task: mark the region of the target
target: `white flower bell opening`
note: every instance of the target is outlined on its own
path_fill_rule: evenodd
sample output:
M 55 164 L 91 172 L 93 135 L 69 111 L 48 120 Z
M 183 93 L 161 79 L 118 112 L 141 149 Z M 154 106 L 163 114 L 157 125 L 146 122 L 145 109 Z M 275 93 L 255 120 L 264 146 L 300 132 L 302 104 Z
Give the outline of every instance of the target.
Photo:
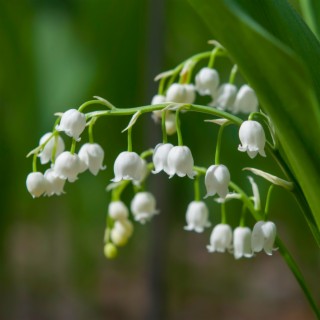
M 164 144 L 160 143 L 155 147 L 153 155 L 154 171 L 153 169 L 152 173 L 156 174 L 162 171 L 162 170 L 167 173 L 168 173 L 168 155 L 170 151 L 173 147 L 173 145 L 169 143 Z
M 270 221 L 264 222 L 266 221 L 258 221 L 255 225 L 252 232 L 251 243 L 252 248 L 254 252 L 259 252 L 263 250 L 269 255 L 272 255 L 272 251 L 276 250 L 273 248 L 276 236 L 276 227 L 274 223 Z
M 143 224 L 147 221 L 149 221 L 154 215 L 159 213 L 159 212 L 156 208 L 156 201 L 153 195 L 149 192 L 138 192 L 134 197 L 131 202 L 131 210 L 135 220 Z
M 243 257 L 249 258 L 253 256 L 253 252 L 251 246 L 251 232 L 250 228 L 246 227 L 238 227 L 234 230 L 233 237 L 233 251 L 235 259 L 239 259 Z
M 188 206 L 186 214 L 186 218 L 187 226 L 184 227 L 185 230 L 198 232 L 199 233 L 203 232 L 204 228 L 212 226 L 210 225 L 212 224 L 208 221 L 209 211 L 207 205 L 202 201 L 192 201 Z
M 216 99 L 209 105 L 214 106 L 215 106 L 223 110 L 228 110 L 232 112 L 233 110 L 235 100 L 236 96 L 237 90 L 236 86 L 232 84 L 226 83 L 227 84 L 222 84 L 218 89 L 216 95 Z
M 175 146 L 169 151 L 168 156 L 167 163 L 168 161 L 168 173 L 171 179 L 175 174 L 179 176 L 179 177 L 183 177 L 187 175 L 189 178 L 193 179 L 196 173 L 193 170 L 194 162 L 190 149 L 186 146 Z
M 242 123 L 239 132 L 239 136 L 241 143 L 237 149 L 242 152 L 247 152 L 250 158 L 254 158 L 258 153 L 262 156 L 266 156 L 264 149 L 266 141 L 264 130 L 262 126 L 259 122 L 251 120 L 247 120 Z
M 210 237 L 210 243 L 207 247 L 208 251 L 211 252 L 221 252 L 230 251 L 232 247 L 232 230 L 230 226 L 226 224 L 219 224 L 214 227 Z
M 235 99 L 234 106 L 234 113 L 249 113 L 258 111 L 258 105 L 259 103 L 256 95 L 254 90 L 252 88 L 245 84 L 246 85 L 242 85 L 237 94 Z
M 206 67 L 201 69 L 198 73 L 195 78 L 195 87 L 199 94 L 203 96 L 204 95 L 209 95 L 214 96 L 218 87 L 220 81 L 218 72 L 214 69 Z
M 115 220 L 127 220 L 129 215 L 129 212 L 127 207 L 123 202 L 119 200 L 119 201 L 111 201 L 108 207 L 108 212 L 110 217 Z
M 77 140 L 80 140 L 79 137 L 84 130 L 86 125 L 86 119 L 85 114 L 82 113 L 75 109 L 71 109 L 62 114 L 60 124 L 56 126 L 56 130 L 60 131 L 64 131 L 67 135 Z
M 185 84 L 173 83 L 168 89 L 166 95 L 166 101 L 169 102 L 192 104 L 195 100 L 196 95 L 195 94 L 195 89 L 194 85 L 190 84 Z
M 35 198 L 40 197 L 46 190 L 46 181 L 43 174 L 40 172 L 33 172 L 28 174 L 26 181 L 26 185 L 27 189 L 34 199 Z
M 104 155 L 104 151 L 100 145 L 95 143 L 85 143 L 80 149 L 78 155 L 85 168 L 89 170 L 93 175 L 97 175 L 99 171 L 99 170 L 103 170 L 107 167 L 103 165 Z
M 53 150 L 56 144 L 56 147 L 55 158 L 64 151 L 65 147 L 63 139 L 58 135 L 55 138 L 55 136 L 50 139 L 46 144 L 43 149 L 39 154 L 41 164 L 45 164 L 51 161 L 52 157 Z M 52 132 L 48 132 L 42 136 L 39 142 L 39 145 L 41 145 L 47 141 L 48 139 L 52 134 Z
M 49 196 L 56 195 L 60 195 L 64 193 L 64 190 L 63 190 L 66 180 L 61 178 L 57 176 L 52 168 L 51 168 L 47 170 L 46 171 L 44 175 L 44 176 L 46 180 L 46 188 L 45 195 Z
M 230 175 L 229 171 L 227 167 L 223 165 L 213 165 L 208 168 L 208 169 L 205 176 L 205 183 L 207 191 L 205 198 L 210 197 L 208 196 L 213 196 L 217 193 L 221 198 L 225 198 L 229 192 L 228 187 L 230 180 Z
M 70 154 L 72 153 L 68 151 L 64 151 L 66 152 L 61 153 L 57 158 L 53 168 L 54 170 L 54 174 L 60 178 L 63 179 L 68 179 L 69 182 L 73 182 L 78 179 L 78 175 L 82 170 L 82 164 L 77 154 Z
M 133 180 L 140 181 L 143 177 L 144 172 L 143 171 L 142 160 L 138 154 L 134 152 L 125 151 L 120 153 L 115 161 L 114 166 L 114 171 L 115 177 L 111 180 L 114 182 L 118 182 L 122 180 Z

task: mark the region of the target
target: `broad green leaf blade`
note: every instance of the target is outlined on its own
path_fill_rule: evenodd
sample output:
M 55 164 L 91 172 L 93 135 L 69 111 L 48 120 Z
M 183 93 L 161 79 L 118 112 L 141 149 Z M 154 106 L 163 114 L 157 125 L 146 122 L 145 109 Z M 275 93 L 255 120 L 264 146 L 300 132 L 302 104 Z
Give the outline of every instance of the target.
M 317 37 L 319 40 L 320 38 L 320 0 L 300 0 L 299 2 L 303 17 L 310 28 Z
M 217 0 L 210 2 L 206 0 L 189 0 L 208 26 L 217 39 L 226 47 L 232 58 L 238 65 L 241 72 L 256 91 L 264 109 L 270 116 L 274 124 L 286 158 L 294 176 L 303 191 L 312 212 L 305 208 L 304 212 L 310 227 L 319 244 L 320 210 L 320 172 L 319 168 L 320 160 L 320 149 L 317 142 L 320 136 L 319 107 L 315 93 L 313 80 L 303 62 L 291 49 L 251 18 L 237 5 L 237 1 L 225 0 Z M 293 32 L 290 36 L 297 41 L 301 41 Z

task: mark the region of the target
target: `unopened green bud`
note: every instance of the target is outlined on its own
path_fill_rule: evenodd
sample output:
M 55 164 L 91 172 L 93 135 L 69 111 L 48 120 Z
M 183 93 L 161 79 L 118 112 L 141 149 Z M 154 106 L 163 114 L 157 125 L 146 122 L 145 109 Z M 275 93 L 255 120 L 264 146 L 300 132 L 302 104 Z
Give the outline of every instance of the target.
M 111 243 L 107 243 L 104 247 L 104 254 L 106 258 L 111 259 L 112 259 L 116 258 L 118 251 L 115 245 Z

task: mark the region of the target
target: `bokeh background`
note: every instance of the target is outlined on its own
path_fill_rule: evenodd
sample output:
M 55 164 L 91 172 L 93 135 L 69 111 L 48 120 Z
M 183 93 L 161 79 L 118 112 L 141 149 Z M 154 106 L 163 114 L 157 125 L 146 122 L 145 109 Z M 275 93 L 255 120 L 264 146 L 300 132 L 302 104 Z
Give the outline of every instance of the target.
M 99 120 L 95 127 L 95 138 L 105 149 L 107 169 L 95 177 L 85 172 L 76 183 L 66 185 L 66 196 L 32 199 L 25 187 L 25 178 L 32 168 L 31 159 L 26 159 L 26 154 L 37 145 L 42 134 L 51 130 L 54 120 L 53 113 L 77 107 L 95 94 L 104 97 L 120 108 L 148 104 L 158 89 L 152 78 L 160 72 L 173 67 L 191 55 L 211 48 L 206 42 L 213 37 L 186 1 L 178 0 L 104 0 L 7 1 L 0 0 L 0 73 L 1 143 L 0 286 L 0 319 L 6 320 L 141 319 L 314 319 L 301 290 L 277 251 L 272 257 L 259 253 L 254 259 L 235 261 L 230 254 L 208 254 L 206 248 L 211 230 L 198 234 L 184 231 L 186 207 L 193 197 L 193 186 L 191 180 L 175 178 L 169 181 L 165 175 L 151 176 L 147 186 L 156 196 L 161 213 L 145 226 L 135 224 L 135 232 L 129 244 L 120 250 L 117 260 L 107 261 L 103 254 L 103 239 L 107 206 L 111 196 L 104 189 L 113 176 L 113 163 L 118 153 L 126 148 L 126 135 L 120 133 L 130 119 L 126 117 Z M 279 233 L 297 260 L 315 296 L 319 299 L 319 251 L 292 196 L 277 188 L 272 198 L 270 219 L 276 222 Z M 182 116 L 182 128 L 185 142 L 191 149 L 197 164 L 209 166 L 213 160 L 217 129 L 214 125 L 202 122 L 208 117 L 187 113 Z M 249 160 L 246 155 L 236 151 L 238 143 L 237 129 L 231 127 L 226 130 L 222 151 L 222 160 L 230 169 L 233 179 L 249 192 L 250 185 L 242 168 L 246 166 L 259 167 L 272 173 L 282 175 L 270 158 Z M 161 137 L 160 127 L 154 124 L 149 116 L 143 116 L 133 130 L 133 148 L 138 152 L 156 145 Z M 235 201 L 227 205 L 229 221 L 235 227 L 238 222 L 241 205 Z M 217 63 L 222 79 L 227 80 L 231 65 L 226 59 L 219 59 Z M 219 223 L 220 208 L 209 199 L 210 218 L 213 223 Z M 264 202 L 269 184 L 257 178 Z M 129 205 L 132 194 L 130 189 L 124 193 L 124 199 Z M 236 81 L 241 84 L 244 80 L 239 76 Z M 176 137 L 172 137 L 171 142 L 176 143 Z

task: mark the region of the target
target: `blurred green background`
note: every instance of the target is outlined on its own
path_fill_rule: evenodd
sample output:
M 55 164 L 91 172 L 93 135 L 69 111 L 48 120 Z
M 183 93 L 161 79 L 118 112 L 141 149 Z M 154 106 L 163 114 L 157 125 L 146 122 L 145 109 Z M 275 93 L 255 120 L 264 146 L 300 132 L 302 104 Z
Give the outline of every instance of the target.
M 126 148 L 126 135 L 120 133 L 130 119 L 126 117 L 99 120 L 95 127 L 95 137 L 105 150 L 107 169 L 95 177 L 85 172 L 76 183 L 66 185 L 67 194 L 59 197 L 32 199 L 25 187 L 26 176 L 32 170 L 31 161 L 24 156 L 36 146 L 43 133 L 51 130 L 54 120 L 53 113 L 77 107 L 94 95 L 105 97 L 118 107 L 130 107 L 148 104 L 158 88 L 153 81 L 155 74 L 173 67 L 191 55 L 211 48 L 206 42 L 213 37 L 186 1 L 178 0 L 163 1 L 159 0 L 6 1 L 2 0 L 0 6 L 0 100 L 2 118 L 1 141 L 0 290 L 0 319 L 48 320 L 53 319 L 204 319 L 312 319 L 312 314 L 301 290 L 277 251 L 272 258 L 260 253 L 254 259 L 235 261 L 230 254 L 208 254 L 206 248 L 211 230 L 198 234 L 183 231 L 186 207 L 193 197 L 192 180 L 175 178 L 169 181 L 163 174 L 150 177 L 149 188 L 156 196 L 161 214 L 144 226 L 135 224 L 135 232 L 129 244 L 119 251 L 119 257 L 114 261 L 107 261 L 103 254 L 103 239 L 107 206 L 111 196 L 104 189 L 113 176 L 113 163 L 118 153 Z M 315 296 L 319 298 L 319 254 L 305 222 L 292 196 L 277 188 L 272 200 L 270 219 L 276 222 L 280 234 L 298 262 Z M 209 166 L 213 160 L 217 129 L 213 124 L 204 124 L 205 115 L 184 114 L 181 119 L 185 143 L 191 148 L 196 164 Z M 281 175 L 270 158 L 250 160 L 246 155 L 236 151 L 238 143 L 237 129 L 229 127 L 226 131 L 222 152 L 222 160 L 230 169 L 233 179 L 249 192 L 250 186 L 242 167 L 248 166 L 259 167 L 272 173 Z M 161 140 L 160 126 L 154 124 L 149 116 L 143 116 L 133 130 L 133 145 L 137 153 L 154 146 Z M 235 228 L 239 220 L 240 204 L 235 201 L 226 206 L 230 222 Z M 209 199 L 210 218 L 213 223 L 219 223 L 220 208 Z M 223 58 L 216 63 L 224 81 L 232 65 Z M 269 185 L 257 177 L 263 201 Z M 124 199 L 129 204 L 133 192 L 127 190 Z M 244 80 L 237 77 L 238 85 Z M 171 142 L 176 143 L 176 137 L 172 137 Z

